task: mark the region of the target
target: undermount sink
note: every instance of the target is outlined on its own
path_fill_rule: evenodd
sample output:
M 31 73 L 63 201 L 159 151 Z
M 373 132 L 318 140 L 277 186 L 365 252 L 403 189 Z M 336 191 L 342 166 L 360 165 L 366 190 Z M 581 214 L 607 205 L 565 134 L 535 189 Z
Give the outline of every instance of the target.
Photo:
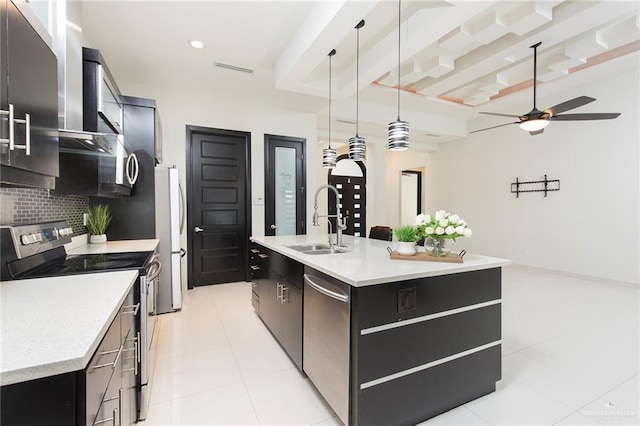
M 312 251 L 317 250 L 328 249 L 331 247 L 327 244 L 323 244 L 317 243 L 319 244 L 312 244 L 296 245 L 286 246 L 289 248 L 294 249 L 294 250 L 303 252 L 304 251 Z
M 304 254 L 318 255 L 323 254 L 337 254 L 347 252 L 342 248 L 336 247 L 332 248 L 327 244 L 306 244 L 302 245 L 297 245 L 287 246 L 287 247 L 300 252 Z

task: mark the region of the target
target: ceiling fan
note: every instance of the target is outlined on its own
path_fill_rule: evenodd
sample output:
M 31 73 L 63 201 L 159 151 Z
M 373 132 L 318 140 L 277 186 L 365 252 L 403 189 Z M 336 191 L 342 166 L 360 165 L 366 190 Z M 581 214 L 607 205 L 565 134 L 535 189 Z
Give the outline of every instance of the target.
M 518 118 L 518 121 L 511 122 L 469 132 L 475 133 L 509 125 L 517 124 L 532 135 L 537 135 L 543 133 L 545 127 L 552 121 L 574 121 L 616 119 L 621 113 L 593 113 L 569 114 L 557 115 L 579 107 L 597 100 L 587 96 L 581 96 L 564 102 L 541 111 L 536 108 L 537 58 L 537 48 L 543 42 L 539 42 L 529 47 L 534 48 L 534 67 L 533 90 L 533 109 L 529 112 L 523 115 L 516 115 L 487 112 L 480 112 L 480 114 Z

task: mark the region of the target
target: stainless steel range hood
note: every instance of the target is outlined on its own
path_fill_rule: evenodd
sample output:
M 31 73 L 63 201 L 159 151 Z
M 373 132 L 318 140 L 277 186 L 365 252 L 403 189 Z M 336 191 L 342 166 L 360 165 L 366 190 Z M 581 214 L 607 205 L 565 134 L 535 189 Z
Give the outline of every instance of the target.
M 59 139 L 59 148 L 61 152 L 76 152 L 80 151 L 116 155 L 118 144 L 123 144 L 123 135 L 104 133 L 96 133 L 83 131 L 63 129 L 58 129 Z

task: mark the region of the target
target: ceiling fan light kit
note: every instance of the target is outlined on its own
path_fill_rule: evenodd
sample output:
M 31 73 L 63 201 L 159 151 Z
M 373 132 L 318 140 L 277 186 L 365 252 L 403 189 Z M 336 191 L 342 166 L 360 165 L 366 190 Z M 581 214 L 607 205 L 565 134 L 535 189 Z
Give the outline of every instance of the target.
M 519 124 L 519 127 L 533 135 L 541 134 L 551 121 L 578 121 L 616 119 L 621 113 L 591 113 L 569 114 L 559 114 L 574 109 L 595 101 L 597 99 L 586 96 L 581 96 L 561 103 L 541 111 L 536 108 L 537 70 L 537 49 L 543 42 L 539 42 L 529 47 L 534 49 L 533 99 L 533 109 L 526 114 L 521 116 L 508 114 L 487 112 L 480 112 L 480 114 L 518 118 L 519 121 L 511 122 L 469 132 L 474 133 L 514 124 Z
M 524 121 L 519 124 L 519 127 L 526 131 L 531 132 L 536 132 L 542 130 L 549 125 L 550 122 L 546 119 L 533 119 L 531 120 Z
M 365 25 L 365 21 L 362 20 L 356 25 L 357 35 L 356 70 L 356 136 L 349 138 L 349 158 L 355 161 L 366 160 L 366 145 L 364 137 L 359 136 L 358 131 L 359 115 L 358 107 L 359 109 L 359 34 L 359 30 Z
M 401 57 L 400 53 L 401 43 L 401 0 L 398 0 L 398 71 L 397 94 L 398 116 L 396 121 L 388 124 L 388 149 L 392 151 L 401 151 L 409 149 L 409 122 L 400 120 L 400 73 Z
M 328 54 L 329 58 L 329 102 L 328 106 L 329 110 L 329 129 L 328 140 L 329 138 L 328 148 L 323 149 L 322 154 L 322 167 L 325 168 L 332 169 L 336 167 L 337 159 L 337 151 L 331 147 L 331 100 L 332 90 L 331 79 L 332 71 L 331 67 L 332 57 L 336 54 L 336 50 L 334 49 Z

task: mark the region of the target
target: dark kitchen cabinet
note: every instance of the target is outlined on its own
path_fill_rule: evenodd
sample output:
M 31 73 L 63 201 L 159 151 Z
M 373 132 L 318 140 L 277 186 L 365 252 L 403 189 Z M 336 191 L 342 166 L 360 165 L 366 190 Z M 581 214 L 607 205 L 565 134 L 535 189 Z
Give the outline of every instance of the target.
M 109 198 L 101 198 L 95 202 L 102 204 L 108 204 L 111 208 L 113 215 L 113 220 L 107 232 L 108 239 L 113 240 L 146 239 L 155 238 L 155 171 L 156 159 L 160 153 L 160 122 L 155 100 L 125 96 L 121 97 L 123 109 L 123 132 L 125 146 L 128 152 L 134 153 L 137 157 L 139 169 L 138 177 L 129 197 Z
M 256 312 L 298 368 L 302 371 L 302 343 L 303 265 L 280 254 L 258 246 L 258 257 L 263 254 L 262 263 L 258 263 L 261 273 L 259 277 L 253 281 L 253 297 L 259 300 Z
M 28 187 L 55 188 L 55 177 L 59 175 L 58 156 L 58 139 L 57 59 L 47 44 L 10 0 L 0 0 L 0 39 L 2 43 L 0 47 L 0 111 L 0 160 L 1 170 L 0 177 L 3 185 Z
M 83 130 L 91 132 L 114 133 L 122 134 L 123 129 L 123 116 L 122 95 L 99 50 L 83 47 Z

